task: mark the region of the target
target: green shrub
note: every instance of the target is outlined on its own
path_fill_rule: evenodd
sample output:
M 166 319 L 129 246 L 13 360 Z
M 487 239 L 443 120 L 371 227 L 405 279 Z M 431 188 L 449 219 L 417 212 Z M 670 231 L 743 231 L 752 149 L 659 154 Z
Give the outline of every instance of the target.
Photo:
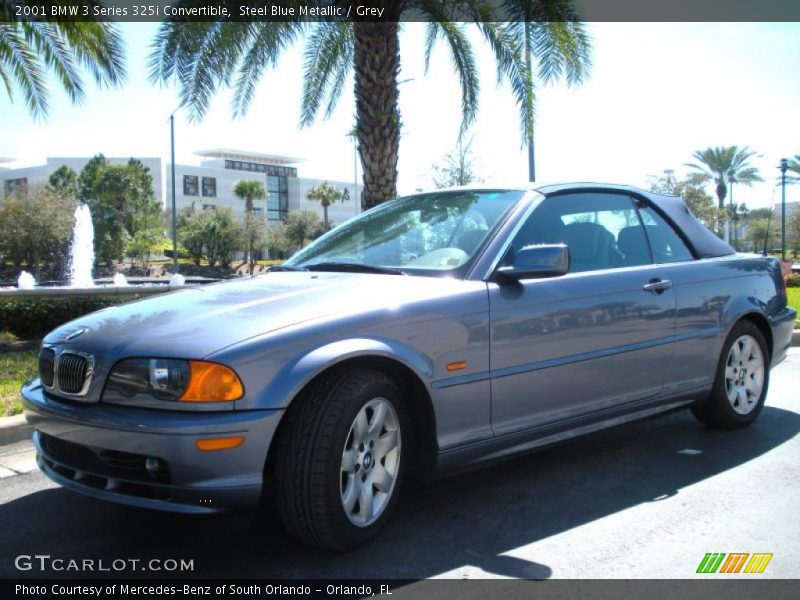
M 786 276 L 786 287 L 800 287 L 800 273 L 794 273 Z
M 50 296 L 48 297 L 12 297 L 0 298 L 0 330 L 7 331 L 21 339 L 31 339 L 40 338 L 60 325 L 84 315 L 98 310 L 138 299 L 139 296 L 92 296 L 86 297 Z

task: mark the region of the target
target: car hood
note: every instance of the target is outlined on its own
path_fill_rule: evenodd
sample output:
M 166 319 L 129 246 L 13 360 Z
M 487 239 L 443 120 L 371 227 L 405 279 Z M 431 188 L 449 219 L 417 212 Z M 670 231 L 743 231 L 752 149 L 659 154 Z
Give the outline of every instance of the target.
M 468 286 L 467 282 L 447 278 L 351 273 L 293 272 L 274 272 L 253 278 L 203 286 L 166 294 L 92 313 L 59 327 L 44 338 L 47 344 L 65 344 L 72 348 L 93 353 L 104 352 L 111 356 L 168 356 L 188 358 L 201 358 L 241 341 L 305 322 L 339 314 L 389 309 L 396 310 L 409 303 L 456 294 Z M 66 338 L 80 329 L 86 330 L 70 341 Z

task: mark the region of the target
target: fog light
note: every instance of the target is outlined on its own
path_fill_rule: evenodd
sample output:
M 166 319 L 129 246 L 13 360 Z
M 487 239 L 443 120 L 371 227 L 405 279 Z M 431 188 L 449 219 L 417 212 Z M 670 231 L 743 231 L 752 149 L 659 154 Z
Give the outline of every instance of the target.
M 158 458 L 148 457 L 145 462 L 145 467 L 148 475 L 155 479 L 158 478 L 160 469 L 160 463 Z

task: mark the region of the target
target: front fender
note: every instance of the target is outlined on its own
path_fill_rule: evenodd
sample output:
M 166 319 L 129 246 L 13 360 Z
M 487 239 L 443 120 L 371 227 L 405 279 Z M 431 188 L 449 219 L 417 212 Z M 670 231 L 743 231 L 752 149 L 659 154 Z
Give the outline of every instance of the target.
M 434 361 L 407 344 L 395 340 L 375 338 L 355 338 L 332 342 L 304 353 L 285 363 L 256 400 L 257 408 L 281 409 L 286 408 L 302 389 L 315 377 L 327 369 L 350 359 L 358 357 L 381 357 L 393 360 L 412 370 L 428 389 L 434 373 Z

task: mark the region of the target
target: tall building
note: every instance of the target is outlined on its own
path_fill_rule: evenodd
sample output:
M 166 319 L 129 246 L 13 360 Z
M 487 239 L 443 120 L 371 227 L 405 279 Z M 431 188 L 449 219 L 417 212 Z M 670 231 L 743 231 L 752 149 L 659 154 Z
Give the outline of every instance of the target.
M 177 211 L 193 204 L 197 209 L 226 206 L 238 213 L 244 212 L 244 203 L 232 193 L 236 182 L 242 179 L 250 179 L 262 181 L 268 193 L 268 199 L 254 202 L 254 211 L 265 215 L 269 222 L 283 221 L 290 211 L 309 210 L 322 214 L 322 208 L 318 202 L 308 200 L 307 194 L 310 189 L 320 183 L 321 179 L 299 177 L 296 165 L 301 159 L 281 155 L 256 153 L 230 149 L 211 149 L 194 153 L 202 159 L 197 166 L 175 163 L 175 202 Z M 357 195 L 354 182 L 328 180 L 330 184 L 343 192 L 342 201 L 328 208 L 329 218 L 334 224 L 340 224 L 357 214 Z M 172 173 L 171 164 L 167 162 L 165 172 L 165 206 L 170 210 L 172 202 Z
M 212 149 L 195 153 L 201 158 L 198 165 L 175 164 L 175 198 L 177 210 L 193 205 L 198 209 L 225 206 L 232 208 L 235 213 L 244 213 L 244 203 L 233 194 L 235 183 L 242 179 L 254 179 L 263 182 L 268 193 L 267 201 L 255 201 L 255 212 L 264 214 L 270 222 L 283 221 L 291 210 L 312 210 L 322 216 L 322 208 L 319 203 L 308 200 L 307 192 L 323 180 L 313 178 L 299 177 L 296 165 L 301 159 L 280 155 L 255 153 L 228 149 Z M 53 173 L 64 164 L 79 174 L 91 157 L 48 157 L 44 165 L 19 168 L 3 168 L 12 159 L 0 158 L 0 197 L 13 194 L 37 184 L 46 184 Z M 172 174 L 171 163 L 162 164 L 161 159 L 156 157 L 138 158 L 149 169 L 153 179 L 154 193 L 166 209 L 172 209 Z M 358 213 L 356 184 L 352 182 L 328 180 L 330 184 L 343 192 L 342 201 L 328 208 L 329 218 L 334 224 L 341 224 Z M 111 163 L 126 163 L 130 157 L 105 157 Z
M 45 164 L 30 167 L 14 168 L 5 168 L 0 163 L 0 199 L 4 195 L 11 195 L 34 185 L 43 185 L 47 184 L 51 175 L 62 166 L 65 165 L 79 174 L 92 157 L 48 157 Z M 137 158 L 148 168 L 153 179 L 154 194 L 157 199 L 163 199 L 162 184 L 161 159 L 156 157 Z M 126 164 L 131 157 L 105 157 L 110 164 Z M 6 164 L 14 159 L 4 158 L 0 162 Z

